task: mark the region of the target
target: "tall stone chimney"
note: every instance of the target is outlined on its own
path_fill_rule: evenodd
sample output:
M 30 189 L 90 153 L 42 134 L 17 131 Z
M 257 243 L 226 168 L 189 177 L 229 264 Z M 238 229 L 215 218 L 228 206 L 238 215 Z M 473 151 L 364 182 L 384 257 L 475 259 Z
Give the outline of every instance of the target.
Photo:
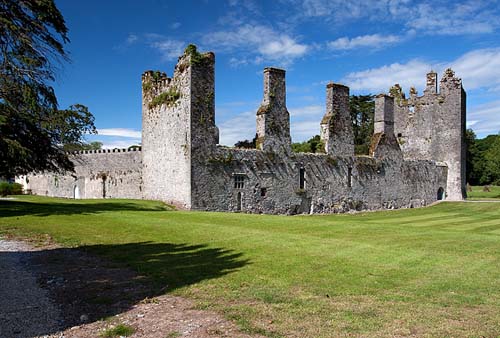
M 354 156 L 354 137 L 349 108 L 349 87 L 340 84 L 330 83 L 327 85 L 326 102 L 326 112 L 320 124 L 320 135 L 325 147 L 325 152 L 337 156 Z
M 289 153 L 291 148 L 290 125 L 290 118 L 286 106 L 286 97 L 285 70 L 274 68 L 264 68 L 264 96 L 260 107 L 257 112 L 256 122 L 257 124 L 257 148 L 266 151 L 271 151 L 277 153 Z

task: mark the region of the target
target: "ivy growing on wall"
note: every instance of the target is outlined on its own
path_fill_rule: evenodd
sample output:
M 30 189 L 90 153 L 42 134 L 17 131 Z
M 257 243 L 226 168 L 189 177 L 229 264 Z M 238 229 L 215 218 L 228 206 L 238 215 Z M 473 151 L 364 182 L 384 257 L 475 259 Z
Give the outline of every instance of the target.
M 171 105 L 175 103 L 180 97 L 180 93 L 178 92 L 177 88 L 172 87 L 166 92 L 160 94 L 153 98 L 149 104 L 150 109 L 164 104 L 167 105 Z

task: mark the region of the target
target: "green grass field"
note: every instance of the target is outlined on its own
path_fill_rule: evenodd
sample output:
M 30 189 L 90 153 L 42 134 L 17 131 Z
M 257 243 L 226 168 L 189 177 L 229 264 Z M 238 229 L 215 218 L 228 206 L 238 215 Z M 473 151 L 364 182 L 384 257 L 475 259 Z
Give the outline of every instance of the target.
M 500 186 L 489 186 L 490 191 L 489 192 L 485 192 L 483 186 L 471 186 L 472 190 L 467 193 L 469 201 L 470 200 L 483 200 L 500 199 Z
M 128 265 L 155 280 L 169 292 L 193 299 L 199 308 L 215 310 L 236 322 L 243 331 L 274 337 L 402 336 L 431 337 L 500 337 L 500 203 L 442 203 L 428 208 L 344 215 L 318 216 L 279 216 L 171 211 L 159 202 L 120 200 L 68 200 L 23 196 L 18 200 L 0 201 L 0 232 L 23 236 L 49 235 L 62 245 L 79 247 Z

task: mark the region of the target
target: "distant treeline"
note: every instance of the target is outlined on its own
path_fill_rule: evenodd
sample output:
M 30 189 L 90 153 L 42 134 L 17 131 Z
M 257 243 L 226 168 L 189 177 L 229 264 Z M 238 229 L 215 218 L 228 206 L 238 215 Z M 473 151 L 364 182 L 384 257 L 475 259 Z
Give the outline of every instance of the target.
M 500 135 L 490 135 L 482 139 L 477 139 L 475 133 L 469 128 L 466 132 L 467 158 L 467 182 L 471 185 L 486 185 L 490 184 L 495 185 L 500 185 Z

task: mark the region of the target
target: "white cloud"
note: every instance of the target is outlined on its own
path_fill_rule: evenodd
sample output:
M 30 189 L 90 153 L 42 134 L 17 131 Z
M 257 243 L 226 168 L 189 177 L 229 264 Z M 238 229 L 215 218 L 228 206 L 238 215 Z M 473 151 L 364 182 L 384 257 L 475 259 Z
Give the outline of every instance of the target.
M 316 120 L 298 121 L 291 121 L 291 130 L 292 138 L 293 142 L 301 142 L 307 140 L 313 136 L 319 134 L 320 130 L 320 119 L 314 119 Z
M 327 47 L 334 50 L 349 50 L 359 48 L 363 48 L 370 47 L 376 49 L 380 48 L 400 42 L 402 38 L 395 35 L 386 35 L 375 34 L 371 35 L 367 35 L 359 36 L 352 38 L 344 37 L 337 39 L 333 41 L 327 42 Z
M 489 134 L 496 134 L 500 132 L 500 119 L 498 118 L 500 115 L 500 100 L 498 100 L 476 106 L 469 109 L 468 114 L 469 121 L 468 122 L 468 127 L 470 126 L 476 133 L 480 138 Z
M 325 107 L 320 105 L 310 105 L 308 106 L 291 108 L 290 107 L 289 112 L 292 118 L 302 117 L 307 116 L 321 116 L 323 115 L 325 111 Z
M 416 59 L 410 61 L 404 64 L 396 63 L 362 71 L 354 72 L 347 75 L 342 81 L 349 85 L 352 90 L 362 90 L 376 92 L 386 92 L 393 84 L 398 83 L 406 90 L 411 86 L 414 86 L 422 91 L 425 80 L 425 74 L 432 69 L 441 74 L 445 68 L 451 67 L 456 72 L 457 76 L 462 78 L 465 90 L 472 90 L 480 88 L 484 88 L 488 90 L 495 90 L 500 84 L 500 48 L 494 49 L 481 49 L 472 51 L 465 54 L 453 61 L 447 62 L 432 63 Z
M 498 15 L 493 15 L 484 1 L 468 1 L 466 2 L 451 4 L 447 3 L 439 5 L 432 3 L 421 3 L 411 9 L 411 13 L 407 25 L 410 28 L 425 32 L 434 35 L 453 35 L 472 34 L 491 33 L 498 27 L 499 23 Z
M 376 22 L 389 22 L 400 23 L 405 30 L 419 32 L 431 35 L 461 35 L 491 33 L 498 29 L 500 25 L 497 1 L 489 1 L 475 0 L 452 2 L 442 0 L 422 1 L 417 3 L 407 0 L 288 0 L 294 4 L 299 3 L 297 16 L 308 19 L 314 19 L 320 17 L 335 23 L 357 20 L 366 20 Z
M 176 60 L 179 56 L 183 54 L 184 48 L 186 47 L 186 43 L 182 41 L 162 37 L 160 38 L 155 38 L 149 42 L 149 46 L 158 51 L 162 56 L 164 60 Z
M 425 74 L 431 70 L 431 64 L 418 60 L 412 60 L 405 64 L 395 63 L 380 67 L 352 73 L 348 74 L 341 82 L 347 84 L 351 90 L 363 90 L 377 93 L 380 92 L 387 92 L 390 87 L 396 83 L 399 83 L 402 87 L 407 89 L 411 86 L 415 86 L 418 88 L 422 88 L 422 84 L 425 80 Z
M 122 128 L 101 128 L 103 129 L 98 129 L 98 135 L 101 136 L 111 136 L 127 138 L 136 138 L 140 139 L 141 137 L 141 131 L 138 131 L 134 129 Z
M 129 35 L 126 40 L 127 44 L 131 44 L 135 43 L 139 39 L 137 35 L 133 34 L 129 34 Z
M 140 138 L 139 140 L 135 139 L 132 139 L 128 140 L 98 140 L 103 143 L 102 149 L 111 149 L 118 148 L 120 149 L 127 148 L 133 145 L 140 145 Z
M 219 124 L 220 136 L 220 144 L 229 146 L 233 146 L 237 142 L 243 140 L 251 140 L 254 138 L 256 131 L 256 111 L 248 111 L 239 114 Z
M 455 70 L 457 74 L 463 78 L 464 86 L 467 90 L 485 87 L 493 89 L 493 91 L 500 86 L 500 48 L 496 48 L 494 49 L 482 49 L 469 52 L 465 54 L 452 63 L 451 67 Z
M 278 32 L 267 26 L 246 24 L 237 26 L 230 30 L 217 31 L 205 35 L 204 43 L 212 48 L 219 49 L 229 52 L 239 52 L 256 55 L 253 59 L 253 63 L 258 63 L 264 61 L 276 61 L 284 64 L 289 63 L 295 59 L 300 57 L 307 53 L 309 49 L 308 45 L 299 43 L 297 40 L 286 34 Z M 233 57 L 231 63 L 234 65 L 247 63 L 249 59 L 246 55 L 239 62 L 237 58 Z

